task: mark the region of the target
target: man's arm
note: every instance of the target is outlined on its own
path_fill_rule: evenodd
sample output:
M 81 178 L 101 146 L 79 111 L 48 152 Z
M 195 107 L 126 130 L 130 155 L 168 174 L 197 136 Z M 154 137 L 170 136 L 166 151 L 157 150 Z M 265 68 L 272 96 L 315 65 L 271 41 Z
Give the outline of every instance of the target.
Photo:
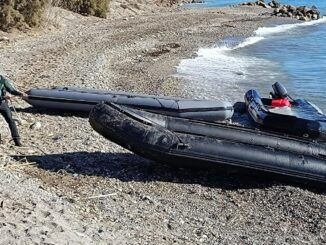
M 10 94 L 18 96 L 23 96 L 23 93 L 17 90 L 14 86 L 11 81 L 7 79 L 2 76 L 2 80 L 3 78 L 4 80 L 3 79 L 4 83 L 5 90 L 9 92 Z

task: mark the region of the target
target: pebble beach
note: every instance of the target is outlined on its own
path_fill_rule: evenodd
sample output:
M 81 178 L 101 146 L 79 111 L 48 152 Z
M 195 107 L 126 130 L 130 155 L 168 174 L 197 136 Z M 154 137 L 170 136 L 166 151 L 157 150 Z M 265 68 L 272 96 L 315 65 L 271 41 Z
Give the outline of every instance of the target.
M 18 99 L 12 102 L 15 108 L 24 147 L 13 147 L 4 119 L 0 118 L 2 143 L 0 147 L 0 244 L 256 244 L 321 244 L 326 242 L 326 206 L 324 192 L 317 188 L 283 181 L 270 176 L 259 176 L 253 173 L 179 169 L 153 162 L 135 155 L 98 135 L 89 125 L 87 114 L 59 113 L 31 108 L 28 104 Z M 194 57 L 199 48 L 212 46 L 218 41 L 228 37 L 239 36 L 248 37 L 258 28 L 267 25 L 276 18 L 265 14 L 268 9 L 245 6 L 199 9 L 188 9 L 181 6 L 157 6 L 149 1 L 137 2 L 138 7 L 129 9 L 121 6 L 123 0 L 112 2 L 116 11 L 107 19 L 81 16 L 58 8 L 50 9 L 45 27 L 26 33 L 1 33 L 0 50 L 0 71 L 12 79 L 21 90 L 39 87 L 68 86 L 102 89 L 160 95 L 188 97 L 181 87 L 183 80 L 175 76 L 176 67 L 182 59 Z

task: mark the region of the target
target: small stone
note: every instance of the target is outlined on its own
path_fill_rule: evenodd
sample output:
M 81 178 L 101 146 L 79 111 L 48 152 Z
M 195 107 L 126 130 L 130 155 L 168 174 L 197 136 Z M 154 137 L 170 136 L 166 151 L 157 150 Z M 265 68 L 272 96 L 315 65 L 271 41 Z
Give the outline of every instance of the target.
M 43 126 L 42 125 L 40 122 L 36 122 L 34 123 L 29 127 L 32 129 L 39 129 Z
M 4 36 L 2 37 L 0 37 L 0 42 L 10 42 L 10 39 L 8 37 Z

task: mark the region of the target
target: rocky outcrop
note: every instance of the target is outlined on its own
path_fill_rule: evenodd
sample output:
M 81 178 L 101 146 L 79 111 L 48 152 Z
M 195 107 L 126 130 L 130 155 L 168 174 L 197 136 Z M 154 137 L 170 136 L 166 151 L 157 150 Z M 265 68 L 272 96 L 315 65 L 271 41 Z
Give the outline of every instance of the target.
M 310 8 L 303 6 L 298 7 L 291 5 L 284 5 L 274 0 L 268 3 L 267 3 L 263 0 L 259 0 L 255 2 L 246 2 L 239 5 L 252 6 L 260 6 L 264 8 L 273 8 L 274 10 L 271 15 L 273 16 L 284 17 L 296 18 L 296 19 L 304 21 L 316 20 L 320 18 L 320 12 L 314 5 Z

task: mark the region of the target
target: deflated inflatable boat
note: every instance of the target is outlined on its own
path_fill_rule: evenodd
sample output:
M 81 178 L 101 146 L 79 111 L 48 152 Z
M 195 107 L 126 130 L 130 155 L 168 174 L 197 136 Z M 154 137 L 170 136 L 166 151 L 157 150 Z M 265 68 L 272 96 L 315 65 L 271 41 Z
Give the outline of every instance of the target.
M 131 109 L 110 103 L 101 103 L 94 107 L 90 114 L 90 123 L 95 130 L 108 139 L 144 157 L 169 164 L 195 165 L 200 166 L 205 164 L 223 166 L 233 166 L 258 170 L 296 177 L 326 183 L 326 146 L 304 138 L 289 137 L 275 133 L 263 132 L 258 130 L 239 127 L 222 124 L 205 122 L 154 114 Z
M 56 87 L 51 89 L 32 89 L 27 92 L 28 96 L 27 102 L 33 106 L 38 107 L 55 110 L 89 112 L 96 104 L 104 101 L 111 102 L 122 105 L 126 105 L 133 108 L 141 109 L 168 115 L 201 120 L 214 121 L 224 120 L 232 117 L 233 113 L 233 105 L 227 102 L 200 100 L 194 100 L 169 97 L 162 97 L 120 92 L 111 92 L 103 90 L 85 89 L 62 87 Z

